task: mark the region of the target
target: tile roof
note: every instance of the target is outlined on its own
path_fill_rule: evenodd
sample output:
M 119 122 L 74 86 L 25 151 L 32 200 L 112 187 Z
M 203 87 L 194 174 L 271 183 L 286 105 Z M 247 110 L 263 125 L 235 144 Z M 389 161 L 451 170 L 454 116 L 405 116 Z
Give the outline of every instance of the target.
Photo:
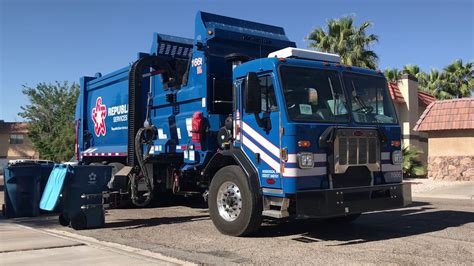
M 396 103 L 404 103 L 406 102 L 397 84 L 397 83 L 388 82 L 388 87 L 392 100 Z M 418 99 L 419 105 L 421 105 L 425 107 L 429 105 L 432 102 L 436 100 L 437 99 L 433 96 L 427 93 L 419 91 L 418 94 Z
M 474 129 L 474 98 L 465 98 L 432 102 L 425 110 L 416 124 L 414 130 L 419 131 L 453 130 Z
M 388 87 L 392 100 L 396 103 L 405 103 L 405 100 L 403 96 L 396 83 L 388 82 Z
M 0 122 L 0 133 L 10 134 L 11 133 L 27 133 L 28 131 L 28 123 L 24 122 Z
M 436 101 L 436 97 L 424 92 L 419 91 L 418 93 L 418 97 L 419 105 L 428 106 L 433 102 Z

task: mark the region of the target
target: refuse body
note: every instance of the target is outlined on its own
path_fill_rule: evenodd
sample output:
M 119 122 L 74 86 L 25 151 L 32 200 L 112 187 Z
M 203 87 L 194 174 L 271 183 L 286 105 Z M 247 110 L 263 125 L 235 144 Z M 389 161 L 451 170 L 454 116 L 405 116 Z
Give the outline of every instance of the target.
M 42 193 L 54 164 L 50 161 L 28 160 L 16 160 L 10 162 L 7 167 L 4 168 L 4 203 L 2 206 L 3 215 L 8 218 L 25 217 L 33 217 L 41 215 L 39 205 Z
M 92 165 L 79 165 L 75 166 L 59 164 L 54 166 L 41 199 L 40 208 L 44 210 L 53 210 L 61 197 L 61 203 L 62 211 L 59 216 L 59 223 L 64 226 L 72 225 L 70 226 L 77 230 L 103 227 L 105 223 L 104 208 L 105 206 L 104 201 L 108 194 L 107 189 L 107 184 L 111 178 L 112 166 Z

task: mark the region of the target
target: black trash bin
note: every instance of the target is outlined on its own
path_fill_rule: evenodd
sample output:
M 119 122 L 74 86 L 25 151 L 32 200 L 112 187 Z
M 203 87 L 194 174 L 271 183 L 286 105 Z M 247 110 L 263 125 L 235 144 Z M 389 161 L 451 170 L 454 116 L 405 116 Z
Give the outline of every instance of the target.
M 105 221 L 104 214 L 103 195 L 108 191 L 107 184 L 111 178 L 112 166 L 90 165 L 80 165 L 76 166 L 64 165 L 56 165 L 48 183 L 42 201 L 44 205 L 44 209 L 52 208 L 53 204 L 57 202 L 56 196 L 61 190 L 62 211 L 59 216 L 59 220 L 60 224 L 65 226 L 69 225 L 77 230 L 89 228 L 94 228 L 103 227 Z
M 3 213 L 7 218 L 26 217 L 34 217 L 40 215 L 39 203 L 45 184 L 44 180 L 47 180 L 50 173 L 54 165 L 50 162 L 44 161 L 21 160 L 9 164 L 4 170 L 4 200 Z

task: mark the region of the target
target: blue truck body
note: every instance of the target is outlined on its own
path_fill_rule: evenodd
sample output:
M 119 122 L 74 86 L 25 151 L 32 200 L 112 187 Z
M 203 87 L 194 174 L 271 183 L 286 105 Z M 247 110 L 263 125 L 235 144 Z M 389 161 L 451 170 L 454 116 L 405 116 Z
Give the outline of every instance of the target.
M 126 176 L 130 179 L 150 178 L 149 195 L 159 187 L 183 194 L 194 192 L 207 194 L 214 176 L 223 168 L 235 164 L 241 168 L 263 208 L 258 211 L 268 216 L 283 217 L 293 214 L 299 217 L 325 217 L 354 215 L 364 211 L 405 206 L 410 199 L 408 186 L 402 184 L 401 166 L 394 156 L 400 156 L 400 128 L 395 115 L 388 115 L 393 108 L 385 83 L 371 98 L 369 89 L 361 94 L 354 84 L 370 84 L 372 79 L 382 84 L 385 79 L 380 72 L 323 61 L 300 58 L 266 57 L 271 53 L 296 45 L 286 37 L 283 28 L 201 12 L 197 13 L 194 40 L 155 33 L 150 53 L 139 53 L 134 64 L 103 76 L 99 73 L 92 77 L 81 77 L 81 90 L 76 110 L 77 156 L 82 163 L 119 163 L 128 169 Z M 312 112 L 313 102 L 291 105 L 289 93 L 302 93 L 290 87 L 304 79 L 291 78 L 290 72 L 327 75 L 331 92 L 317 88 L 304 88 L 304 97 L 316 98 L 332 94 L 332 101 L 327 101 L 328 110 L 332 110 L 334 121 L 312 121 L 302 117 L 323 117 L 322 113 Z M 258 113 L 248 113 L 246 105 L 250 96 L 249 73 L 255 74 L 260 83 L 258 101 L 266 106 Z M 216 216 L 212 219 L 221 232 L 236 235 L 248 234 L 252 229 L 228 232 Z M 362 199 L 351 203 L 338 196 L 344 191 Z M 355 162 L 343 162 L 342 155 L 347 156 L 347 160 L 357 157 Z M 364 98 L 376 104 L 369 106 L 359 99 Z M 303 166 L 301 157 L 305 160 L 312 164 Z M 368 122 L 369 114 L 377 123 Z M 141 138 L 140 128 L 146 129 Z M 298 115 L 292 115 L 296 108 Z M 230 223 L 235 220 L 223 219 Z M 367 150 L 367 155 L 360 155 Z M 263 87 L 267 92 L 261 93 Z

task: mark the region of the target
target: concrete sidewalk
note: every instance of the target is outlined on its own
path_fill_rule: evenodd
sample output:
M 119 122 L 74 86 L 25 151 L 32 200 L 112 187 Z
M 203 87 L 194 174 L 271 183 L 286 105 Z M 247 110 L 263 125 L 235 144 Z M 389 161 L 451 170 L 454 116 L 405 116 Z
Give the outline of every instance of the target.
M 458 181 L 441 181 L 426 179 L 413 179 L 408 182 L 412 183 L 412 196 L 415 197 L 441 198 L 448 199 L 467 199 L 474 200 L 474 182 Z
M 40 230 L 0 220 L 0 265 L 70 265 L 68 264 L 80 265 L 181 265 L 189 263 L 147 251 L 114 244 L 91 239 L 70 233 L 62 235 L 61 231 L 53 232 L 56 230 Z

